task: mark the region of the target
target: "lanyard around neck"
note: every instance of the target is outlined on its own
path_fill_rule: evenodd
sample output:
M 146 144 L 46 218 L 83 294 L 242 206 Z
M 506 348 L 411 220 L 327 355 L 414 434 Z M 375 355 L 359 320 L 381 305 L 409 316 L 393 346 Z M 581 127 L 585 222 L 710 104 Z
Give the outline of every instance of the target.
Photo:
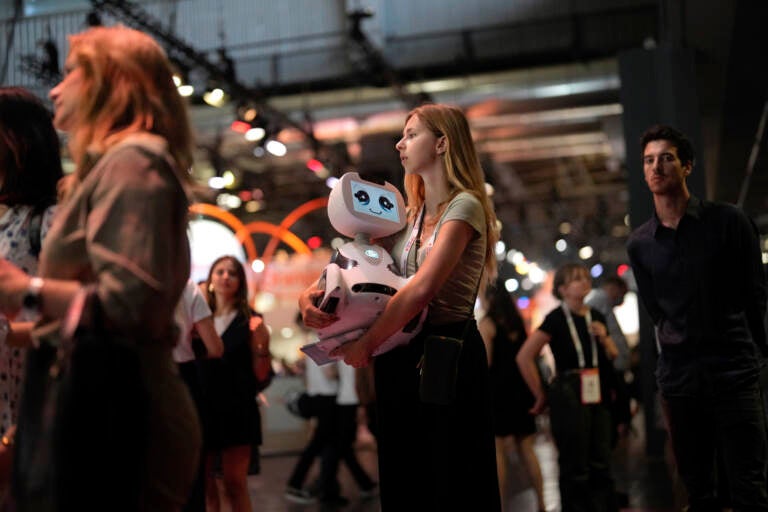
M 421 246 L 419 241 L 421 236 L 425 215 L 426 205 L 423 205 L 417 217 L 414 222 L 409 238 L 405 245 L 401 255 L 400 265 L 401 273 L 407 277 L 407 264 L 411 249 L 415 242 L 416 248 L 414 259 L 414 264 L 417 271 L 418 269 L 418 251 Z M 430 238 L 425 245 L 428 247 L 432 245 L 436 236 L 437 230 L 436 226 Z
M 573 343 L 577 353 L 579 368 L 585 368 L 585 361 L 582 344 L 579 336 L 570 310 L 564 302 L 562 306 L 566 319 Z M 592 363 L 593 367 L 598 368 L 597 344 L 594 336 L 589 329 L 592 322 L 590 307 L 586 309 L 585 319 L 590 340 Z

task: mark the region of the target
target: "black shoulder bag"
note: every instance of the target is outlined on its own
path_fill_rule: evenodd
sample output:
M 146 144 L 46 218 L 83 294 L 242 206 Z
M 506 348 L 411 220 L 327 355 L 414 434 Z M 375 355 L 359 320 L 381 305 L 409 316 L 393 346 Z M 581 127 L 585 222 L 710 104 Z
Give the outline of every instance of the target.
M 473 317 L 471 310 L 460 338 L 433 334 L 428 335 L 424 341 L 424 351 L 419 363 L 420 371 L 419 394 L 420 399 L 423 403 L 437 405 L 450 405 L 455 401 L 458 376 L 458 367 L 464 340 Z M 422 213 L 416 241 L 417 253 L 423 224 L 423 215 Z M 416 254 L 416 268 L 418 271 L 418 254 Z M 479 279 L 476 292 L 479 288 Z

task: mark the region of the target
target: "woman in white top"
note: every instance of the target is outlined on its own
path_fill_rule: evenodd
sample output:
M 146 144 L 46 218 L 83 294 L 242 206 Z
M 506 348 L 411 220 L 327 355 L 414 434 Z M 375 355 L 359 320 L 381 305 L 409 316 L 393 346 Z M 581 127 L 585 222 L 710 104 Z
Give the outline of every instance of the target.
M 186 285 L 176 309 L 175 319 L 179 329 L 179 339 L 173 351 L 173 357 L 178 365 L 180 374 L 187 386 L 201 420 L 204 416 L 204 394 L 196 362 L 196 358 L 218 358 L 223 355 L 224 345 L 215 328 L 211 311 L 200 288 L 190 278 Z M 206 512 L 205 487 L 205 451 L 202 447 L 198 473 L 186 504 L 183 512 Z

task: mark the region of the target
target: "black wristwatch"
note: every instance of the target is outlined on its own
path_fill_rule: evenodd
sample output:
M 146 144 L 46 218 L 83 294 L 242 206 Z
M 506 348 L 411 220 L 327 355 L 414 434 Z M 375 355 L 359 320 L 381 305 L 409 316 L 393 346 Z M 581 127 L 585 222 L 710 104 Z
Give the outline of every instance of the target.
M 30 280 L 29 285 L 22 299 L 22 309 L 26 314 L 39 315 L 42 309 L 42 299 L 41 292 L 44 281 L 41 277 L 32 277 Z

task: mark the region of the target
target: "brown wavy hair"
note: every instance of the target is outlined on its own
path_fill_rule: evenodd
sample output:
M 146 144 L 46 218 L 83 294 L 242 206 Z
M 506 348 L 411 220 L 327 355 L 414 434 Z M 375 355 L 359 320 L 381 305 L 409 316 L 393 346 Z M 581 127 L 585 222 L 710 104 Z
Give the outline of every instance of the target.
M 461 110 L 452 106 L 441 104 L 424 104 L 410 111 L 406 119 L 406 123 L 412 116 L 417 116 L 423 125 L 437 137 L 446 136 L 448 147 L 443 161 L 447 180 L 451 189 L 449 200 L 461 192 L 468 192 L 479 200 L 484 210 L 487 238 L 487 242 L 484 271 L 486 279 L 489 283 L 496 277 L 497 265 L 494 249 L 499 237 L 498 221 L 491 201 L 486 192 L 485 185 L 485 177 L 473 141 L 467 119 Z M 425 187 L 422 178 L 416 174 L 406 174 L 404 182 L 409 214 L 412 218 L 421 208 L 425 199 Z
M 244 268 L 241 262 L 231 255 L 226 255 L 218 258 L 211 264 L 205 286 L 207 293 L 207 302 L 212 312 L 215 313 L 217 306 L 215 294 L 211 292 L 212 277 L 215 267 L 220 263 L 224 261 L 230 261 L 234 265 L 239 282 L 239 286 L 235 296 L 235 308 L 242 313 L 246 318 L 250 318 L 251 314 L 251 309 L 248 303 L 248 284 Z
M 147 132 L 161 136 L 168 142 L 169 150 L 178 167 L 180 177 L 189 181 L 188 170 L 192 163 L 192 134 L 186 105 L 178 93 L 172 78 L 172 66 L 163 49 L 148 34 L 123 26 L 95 27 L 69 37 L 71 55 L 83 71 L 83 83 L 76 123 L 68 146 L 78 167 L 78 179 L 82 179 L 89 169 L 85 163 L 88 152 L 102 153 L 132 133 Z

